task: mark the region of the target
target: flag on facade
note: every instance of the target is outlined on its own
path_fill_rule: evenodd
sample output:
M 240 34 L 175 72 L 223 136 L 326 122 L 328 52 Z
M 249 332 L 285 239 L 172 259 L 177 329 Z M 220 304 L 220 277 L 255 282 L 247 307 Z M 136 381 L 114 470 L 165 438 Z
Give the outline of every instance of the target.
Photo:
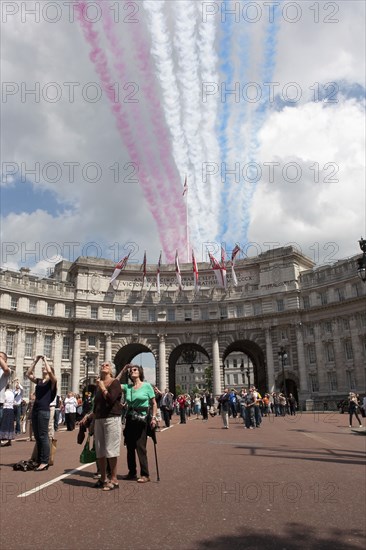
M 223 246 L 221 246 L 221 271 L 223 283 L 223 288 L 226 288 L 227 286 L 227 281 L 226 262 L 226 252 Z
M 222 267 L 218 261 L 214 258 L 210 252 L 208 252 L 211 265 L 216 277 L 218 285 L 222 288 L 225 288 L 226 278 L 226 269 L 225 272 L 225 279 L 224 279 Z
M 231 260 L 231 268 L 232 278 L 234 286 L 237 286 L 238 284 L 237 278 L 234 270 L 235 260 L 236 257 L 240 250 L 241 250 L 239 246 L 237 244 L 232 251 Z
M 179 251 L 176 251 L 175 262 L 176 274 L 179 290 L 181 290 L 183 289 L 182 282 L 181 274 L 179 265 L 178 252 Z
M 162 252 L 160 252 L 160 254 L 157 266 L 157 291 L 160 296 L 160 269 L 162 256 Z
M 197 263 L 195 258 L 194 251 L 192 248 L 192 264 L 194 276 L 194 287 L 196 291 L 199 290 L 199 279 Z
M 182 196 L 186 196 L 185 195 L 188 191 L 187 175 L 185 178 L 185 182 L 184 184 Z
M 110 280 L 110 285 L 115 289 L 117 288 L 118 284 L 116 281 L 120 273 L 126 266 L 131 252 L 129 252 L 127 256 L 126 256 L 122 259 L 116 264 L 115 269 Z
M 144 253 L 144 257 L 142 266 L 143 274 L 142 285 L 142 287 L 141 291 L 144 287 L 146 281 L 147 283 L 147 276 L 146 257 L 146 250 Z

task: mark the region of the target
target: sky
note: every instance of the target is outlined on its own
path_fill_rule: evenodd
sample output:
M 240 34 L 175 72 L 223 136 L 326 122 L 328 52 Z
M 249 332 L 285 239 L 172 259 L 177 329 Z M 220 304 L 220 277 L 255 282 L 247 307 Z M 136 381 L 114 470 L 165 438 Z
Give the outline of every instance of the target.
M 15 269 L 25 266 L 43 276 L 60 259 L 76 260 L 80 256 L 96 256 L 117 261 L 130 251 L 130 262 L 141 263 L 146 249 L 148 263 L 157 263 L 161 250 L 165 261 L 173 261 L 177 249 L 182 265 L 193 247 L 198 261 L 207 261 L 207 248 L 224 246 L 229 254 L 236 243 L 242 248 L 238 257 L 254 256 L 271 248 L 292 244 L 321 266 L 359 253 L 357 240 L 365 234 L 365 3 L 361 1 L 200 2 L 196 0 L 98 1 L 1 2 L 2 125 L 1 130 L 1 267 Z M 182 196 L 185 179 L 189 190 Z

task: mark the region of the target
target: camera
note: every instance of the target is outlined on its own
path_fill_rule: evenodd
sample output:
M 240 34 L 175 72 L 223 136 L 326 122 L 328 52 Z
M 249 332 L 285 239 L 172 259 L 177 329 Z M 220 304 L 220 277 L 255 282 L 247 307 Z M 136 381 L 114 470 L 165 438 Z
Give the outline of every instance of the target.
M 145 423 L 146 421 L 146 416 L 142 415 L 135 411 L 132 411 L 130 415 L 130 416 L 132 420 L 141 422 Z

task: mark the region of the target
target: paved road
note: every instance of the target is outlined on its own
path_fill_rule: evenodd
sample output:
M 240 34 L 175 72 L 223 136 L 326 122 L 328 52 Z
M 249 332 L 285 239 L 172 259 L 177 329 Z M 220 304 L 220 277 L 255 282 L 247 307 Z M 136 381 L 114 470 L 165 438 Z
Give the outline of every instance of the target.
M 55 465 L 46 472 L 13 472 L 11 465 L 18 460 L 29 458 L 33 443 L 24 441 L 14 442 L 12 446 L 1 449 L 1 529 L 0 548 L 8 550 L 27 550 L 35 547 L 56 550 L 75 550 L 82 547 L 90 550 L 126 548 L 130 550 L 155 549 L 201 550 L 242 549 L 364 549 L 365 519 L 365 437 L 350 432 L 346 415 L 313 413 L 283 418 L 265 418 L 259 430 L 244 430 L 240 422 L 232 421 L 228 430 L 222 429 L 221 418 L 210 419 L 207 423 L 193 419 L 185 425 L 179 425 L 175 416 L 173 427 L 158 434 L 158 453 L 161 482 L 156 482 L 153 446 L 149 441 L 149 455 L 152 483 L 140 486 L 135 482 L 120 481 L 120 489 L 107 493 L 93 488 L 95 466 L 90 465 L 78 471 L 81 447 L 76 444 L 76 431 L 57 433 L 58 445 Z M 118 471 L 120 475 L 126 473 L 125 450 L 122 448 Z

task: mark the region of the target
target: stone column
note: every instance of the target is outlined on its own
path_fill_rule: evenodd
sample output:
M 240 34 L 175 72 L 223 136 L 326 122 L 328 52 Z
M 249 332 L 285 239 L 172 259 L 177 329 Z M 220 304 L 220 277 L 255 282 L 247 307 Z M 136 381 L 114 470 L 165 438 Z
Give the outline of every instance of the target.
M 79 332 L 75 332 L 74 335 L 73 356 L 72 357 L 72 391 L 77 393 L 79 392 L 80 378 L 80 360 L 81 362 L 80 353 L 80 347 L 81 335 Z
M 352 315 L 349 320 L 350 324 L 350 333 L 352 345 L 353 353 L 353 362 L 355 369 L 356 386 L 359 390 L 361 394 L 364 390 L 361 389 L 366 387 L 366 374 L 364 366 L 363 349 L 363 338 L 358 334 L 358 330 L 356 318 Z
M 159 373 L 158 386 L 161 392 L 167 387 L 166 362 L 166 351 L 165 340 L 166 334 L 158 334 L 159 342 L 158 362 L 159 366 Z
M 307 394 L 308 390 L 307 378 L 305 357 L 303 336 L 302 327 L 298 325 L 296 328 L 296 339 L 297 347 L 298 363 L 299 377 L 300 385 L 299 392 Z
M 25 366 L 25 329 L 19 326 L 16 341 L 16 347 L 14 357 L 15 355 L 15 370 L 16 378 L 17 376 L 22 383 L 23 380 L 23 374 Z M 32 361 L 29 361 L 29 365 L 30 363 Z
M 105 346 L 105 361 L 108 362 L 112 362 L 112 333 L 105 333 L 105 339 L 106 337 Z
M 325 363 L 323 345 L 322 340 L 321 327 L 319 323 L 314 324 L 315 339 L 316 359 L 317 370 L 319 385 L 319 393 L 329 392 L 327 374 L 325 367 Z
M 6 343 L 7 331 L 6 326 L 1 326 L 0 329 L 0 351 L 6 352 Z M 14 344 L 15 346 L 15 341 Z
M 213 377 L 213 392 L 214 398 L 222 393 L 221 388 L 220 368 L 219 345 L 218 336 L 218 332 L 212 332 L 212 355 Z
M 266 328 L 265 331 L 266 348 L 267 366 L 267 389 L 271 394 L 275 389 L 275 382 L 274 367 L 273 348 L 270 330 L 270 328 Z

